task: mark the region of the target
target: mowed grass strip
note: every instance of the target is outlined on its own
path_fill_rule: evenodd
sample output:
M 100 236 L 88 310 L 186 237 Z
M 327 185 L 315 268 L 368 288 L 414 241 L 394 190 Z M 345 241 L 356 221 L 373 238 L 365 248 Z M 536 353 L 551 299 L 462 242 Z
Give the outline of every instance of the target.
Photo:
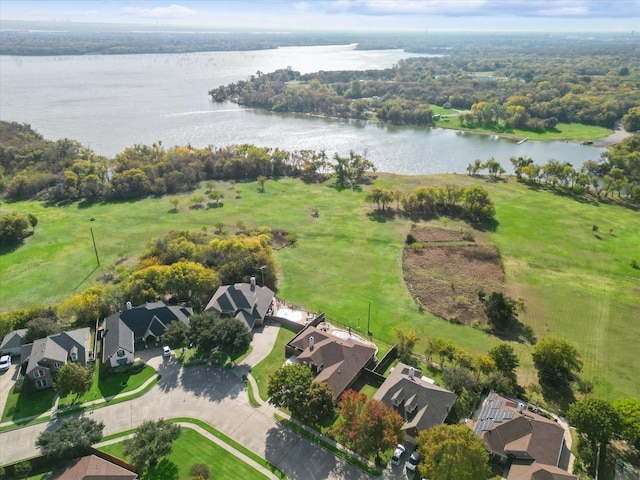
M 155 466 L 146 468 L 141 476 L 141 480 L 147 480 L 165 478 L 188 479 L 190 470 L 195 464 L 203 463 L 209 466 L 213 478 L 265 479 L 265 476 L 224 449 L 193 430 L 183 426 L 181 435 L 172 445 L 172 452 Z M 123 454 L 125 445 L 121 442 L 101 447 L 100 450 L 120 458 L 127 459 Z
M 188 209 L 189 195 L 180 196 L 182 203 L 176 214 L 167 198 L 146 199 L 137 202 L 44 208 L 34 201 L 0 205 L 0 214 L 13 210 L 35 214 L 39 220 L 35 235 L 28 238 L 23 246 L 2 256 L 0 277 L 13 279 L 0 289 L 0 302 L 3 309 L 54 303 L 95 283 L 102 270 L 116 264 L 122 252 L 132 261 L 143 252 L 150 239 L 173 229 L 200 230 L 205 225 L 211 233 L 219 220 L 231 234 L 239 220 L 253 227 L 265 225 L 298 233 L 298 244 L 278 251 L 279 297 L 313 311 L 326 313 L 329 320 L 348 326 L 365 335 L 369 326 L 374 340 L 394 344 L 396 328 L 414 329 L 422 339 L 415 351 L 423 351 L 427 337 L 442 337 L 474 352 L 485 352 L 501 340 L 476 329 L 451 323 L 419 310 L 402 279 L 402 246 L 413 221 L 400 217 L 377 221 L 370 206 L 364 203 L 365 191 L 337 190 L 328 184 L 309 185 L 294 179 L 268 180 L 263 194 L 254 183 L 236 184 L 240 199 L 227 183 L 218 184 L 225 191 L 224 207 L 209 209 Z M 403 176 L 377 173 L 376 185 L 408 192 L 418 186 L 454 183 L 462 186 L 480 184 L 489 189 L 496 205 L 498 226 L 488 237 L 499 248 L 505 268 L 507 293 L 525 298 L 529 308 L 519 318 L 532 326 L 538 338 L 551 333 L 575 342 L 585 359 L 584 378 L 595 381 L 595 394 L 609 398 L 640 397 L 640 385 L 631 378 L 640 366 L 634 346 L 640 330 L 636 317 L 640 307 L 640 272 L 630 267 L 631 259 L 640 260 L 640 216 L 637 211 L 603 202 L 583 201 L 519 184 L 514 180 L 494 182 L 462 175 Z M 521 357 L 520 381 L 526 386 L 536 379 L 528 344 L 513 343 Z M 102 265 L 97 270 L 89 228 L 94 230 Z M 459 221 L 440 219 L 429 222 L 445 228 L 459 228 Z M 599 238 L 592 234 L 593 224 L 599 225 Z M 315 207 L 320 216 L 310 215 Z

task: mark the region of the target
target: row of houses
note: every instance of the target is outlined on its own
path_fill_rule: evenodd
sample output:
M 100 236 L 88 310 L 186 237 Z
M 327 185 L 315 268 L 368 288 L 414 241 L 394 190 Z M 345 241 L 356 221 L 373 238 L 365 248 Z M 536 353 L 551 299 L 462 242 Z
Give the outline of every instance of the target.
M 415 444 L 418 433 L 446 421 L 456 399 L 455 393 L 437 386 L 419 370 L 399 362 L 387 376 L 382 378 L 372 370 L 377 363 L 377 347 L 352 335 L 335 335 L 326 328 L 318 328 L 318 322 L 310 322 L 285 346 L 285 357 L 310 367 L 315 376 L 314 381 L 328 383 L 335 400 L 363 375 L 376 375 L 380 385 L 374 397 L 397 411 L 405 421 L 403 428 L 408 441 Z M 555 422 L 525 408 L 524 403 L 505 398 L 491 391 L 467 423 L 483 440 L 492 459 L 505 465 L 507 480 L 578 480 L 568 472 L 568 452 L 564 439 L 564 429 Z M 101 361 L 107 368 L 134 362 L 136 343 L 158 343 L 170 322 L 179 321 L 188 325 L 192 309 L 180 306 L 169 306 L 160 301 L 135 307 L 128 304 L 127 309 L 107 317 L 97 334 L 101 347 Z M 0 346 L 2 353 L 15 353 L 19 347 L 23 373 L 33 379 L 36 388 L 50 388 L 55 381 L 57 370 L 69 360 L 85 365 L 89 361 L 90 345 L 90 328 L 82 328 L 40 339 L 30 344 L 23 344 L 26 330 L 17 330 L 7 335 Z M 204 310 L 216 312 L 224 317 L 238 318 L 252 330 L 274 314 L 274 292 L 267 288 L 258 286 L 253 278 L 250 282 L 220 287 Z
M 106 318 L 96 333 L 97 339 L 96 344 L 100 354 L 99 359 L 105 367 L 109 368 L 134 362 L 136 345 L 154 345 L 161 341 L 162 336 L 170 323 L 178 321 L 189 326 L 189 317 L 194 313 L 190 307 L 167 305 L 163 302 L 152 302 L 135 307 L 128 303 L 124 311 L 115 313 Z M 27 329 L 15 330 L 6 335 L 0 344 L 0 353 L 20 356 L 21 374 L 32 379 L 35 389 L 53 388 L 58 371 L 67 361 L 76 362 L 86 368 L 88 362 L 96 360 L 91 342 L 90 328 L 86 327 L 56 334 L 27 343 Z M 244 322 L 249 330 L 263 323 L 264 319 L 272 313 L 274 292 L 267 287 L 257 285 L 253 277 L 249 283 L 239 283 L 234 285 L 220 286 L 205 309 L 226 317 L 237 318 Z

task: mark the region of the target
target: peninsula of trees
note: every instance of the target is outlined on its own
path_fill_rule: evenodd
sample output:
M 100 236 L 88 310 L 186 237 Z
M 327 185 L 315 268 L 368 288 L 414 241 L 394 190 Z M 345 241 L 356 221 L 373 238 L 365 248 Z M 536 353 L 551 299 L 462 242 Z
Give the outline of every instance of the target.
M 212 89 L 209 93 L 215 101 L 232 101 L 242 105 L 278 112 L 293 112 L 346 118 L 379 120 L 398 125 L 430 126 L 441 115 L 455 114 L 461 128 L 480 125 L 498 133 L 508 133 L 510 127 L 535 131 L 552 131 L 560 123 L 578 123 L 612 128 L 616 120 L 621 118 L 640 103 L 640 91 L 637 87 L 640 76 L 638 42 L 622 42 L 612 49 L 609 41 L 601 40 L 565 44 L 548 40 L 537 46 L 523 37 L 514 37 L 513 43 L 487 43 L 482 51 L 473 45 L 460 46 L 444 55 L 438 50 L 435 56 L 402 60 L 392 68 L 381 70 L 320 72 L 304 74 L 285 68 L 269 73 L 258 72 L 245 80 Z

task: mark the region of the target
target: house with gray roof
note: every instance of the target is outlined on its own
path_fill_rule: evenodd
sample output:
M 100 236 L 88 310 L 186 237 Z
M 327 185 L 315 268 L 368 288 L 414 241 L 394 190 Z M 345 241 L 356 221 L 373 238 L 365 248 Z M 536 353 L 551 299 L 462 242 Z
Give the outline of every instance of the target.
M 125 311 L 116 313 L 106 318 L 101 332 L 102 338 L 102 361 L 105 366 L 113 367 L 134 362 L 135 342 L 154 343 L 159 342 L 170 322 L 180 321 L 189 326 L 189 318 L 193 312 L 191 308 L 182 306 L 169 306 L 162 302 L 152 302 L 133 308 L 129 302 Z
M 10 332 L 4 336 L 3 340 L 0 344 L 0 355 L 6 355 L 8 354 L 14 356 L 20 355 L 22 345 L 28 343 L 26 339 L 27 329 L 19 329 Z
M 238 318 L 246 324 L 250 331 L 256 326 L 262 325 L 266 316 L 271 315 L 273 308 L 274 293 L 270 288 L 263 286 L 257 286 L 255 277 L 251 277 L 250 283 L 237 283 L 233 285 L 227 285 L 219 287 L 207 305 L 205 311 L 215 312 L 223 318 Z
M 398 363 L 377 391 L 373 398 L 381 401 L 398 412 L 405 421 L 403 428 L 406 435 L 414 440 L 420 431 L 428 429 L 445 421 L 457 397 L 454 393 L 435 385 L 430 380 L 423 376 L 421 371 L 403 363 Z
M 57 378 L 58 370 L 69 361 L 77 363 L 85 368 L 88 360 L 88 353 L 90 349 L 90 329 L 87 327 L 60 333 L 36 340 L 32 343 L 23 345 L 21 349 L 21 360 L 24 375 L 32 379 L 36 389 L 42 389 L 51 388 Z
M 469 425 L 484 441 L 491 458 L 505 464 L 505 479 L 510 480 L 577 480 L 576 476 L 567 471 L 569 454 L 564 437 L 565 431 L 559 424 L 537 413 L 528 410 L 524 403 L 503 397 L 491 391 L 482 403 L 480 409 L 473 415 L 474 419 Z
M 295 336 L 285 347 L 285 351 L 288 356 L 295 356 L 297 362 L 308 366 L 315 373 L 314 381 L 328 383 L 331 388 L 334 399 L 338 397 L 358 379 L 364 369 L 375 364 L 377 348 L 373 345 L 350 338 L 341 338 L 327 331 L 308 325 Z

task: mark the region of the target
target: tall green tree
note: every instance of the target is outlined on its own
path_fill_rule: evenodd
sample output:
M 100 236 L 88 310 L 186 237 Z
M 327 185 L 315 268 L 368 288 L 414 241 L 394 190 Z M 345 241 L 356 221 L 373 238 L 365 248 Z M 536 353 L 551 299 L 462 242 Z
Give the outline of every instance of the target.
M 483 442 L 474 432 L 465 425 L 446 425 L 442 424 L 420 432 L 417 439 L 418 449 L 420 456 L 419 467 L 422 477 L 441 480 L 481 480 L 489 478 L 491 474 L 488 464 L 488 455 Z
M 623 438 L 640 450 L 640 399 L 621 399 L 614 402 L 613 405 L 619 416 L 622 426 L 621 437 Z
M 342 394 L 339 404 L 339 412 L 340 418 L 331 431 L 341 443 L 366 458 L 370 458 L 375 455 L 378 459 L 380 453 L 393 447 L 402 441 L 404 434 L 403 430 L 404 420 L 396 411 L 388 407 L 382 402 L 368 397 L 364 394 L 352 390 L 348 390 Z
M 607 445 L 613 436 L 621 427 L 622 423 L 617 411 L 612 404 L 604 400 L 590 397 L 574 403 L 570 405 L 567 413 L 567 417 L 570 423 L 574 426 L 580 434 L 585 436 L 588 441 L 591 448 L 593 458 L 597 458 L 598 453 L 601 458 L 595 462 L 600 465 L 600 474 L 604 473 L 604 469 L 606 462 L 606 449 Z M 591 465 L 593 471 L 595 471 L 595 465 Z
M 141 471 L 148 466 L 153 466 L 157 464 L 159 460 L 167 455 L 171 452 L 172 444 L 181 434 L 181 426 L 161 419 L 156 421 L 146 421 L 138 427 L 134 436 L 124 441 L 125 448 L 123 452 L 125 456 L 130 456 L 132 464 Z
M 180 348 L 184 349 L 189 342 L 190 329 L 183 321 L 173 321 L 168 324 L 162 337 L 162 340 L 175 349 Z
M 58 371 L 58 376 L 56 382 L 56 389 L 61 397 L 72 393 L 78 396 L 86 392 L 91 388 L 92 382 L 92 372 L 77 363 L 71 362 L 66 362 Z
M 325 420 L 332 418 L 335 413 L 336 404 L 333 398 L 332 390 L 328 383 L 324 382 L 312 382 L 309 388 L 307 397 L 302 414 L 303 418 L 307 421 L 313 424 L 317 424 Z
M 516 312 L 516 301 L 500 292 L 492 292 L 486 300 L 485 303 L 484 311 L 492 327 L 499 330 L 505 330 L 509 328 L 515 320 Z
M 515 372 L 515 369 L 520 365 L 520 361 L 512 346 L 506 343 L 500 343 L 489 350 L 488 354 L 494 361 L 497 369 L 503 372 L 511 374 Z
M 281 407 L 290 411 L 295 416 L 304 416 L 305 405 L 309 397 L 309 390 L 313 379 L 313 375 L 310 369 L 304 365 L 295 363 L 283 366 L 274 372 L 269 379 L 268 387 L 269 403 L 277 407 Z
M 41 433 L 37 438 L 36 445 L 45 455 L 49 455 L 55 458 L 75 458 L 84 455 L 89 447 L 102 439 L 103 423 L 86 417 L 76 419 L 66 419 L 54 430 L 47 430 Z
M 564 385 L 573 379 L 574 375 L 582 370 L 583 363 L 580 354 L 575 346 L 566 341 L 553 336 L 548 336 L 538 341 L 534 347 L 532 354 L 534 364 L 538 372 L 539 379 L 543 383 L 559 386 Z

